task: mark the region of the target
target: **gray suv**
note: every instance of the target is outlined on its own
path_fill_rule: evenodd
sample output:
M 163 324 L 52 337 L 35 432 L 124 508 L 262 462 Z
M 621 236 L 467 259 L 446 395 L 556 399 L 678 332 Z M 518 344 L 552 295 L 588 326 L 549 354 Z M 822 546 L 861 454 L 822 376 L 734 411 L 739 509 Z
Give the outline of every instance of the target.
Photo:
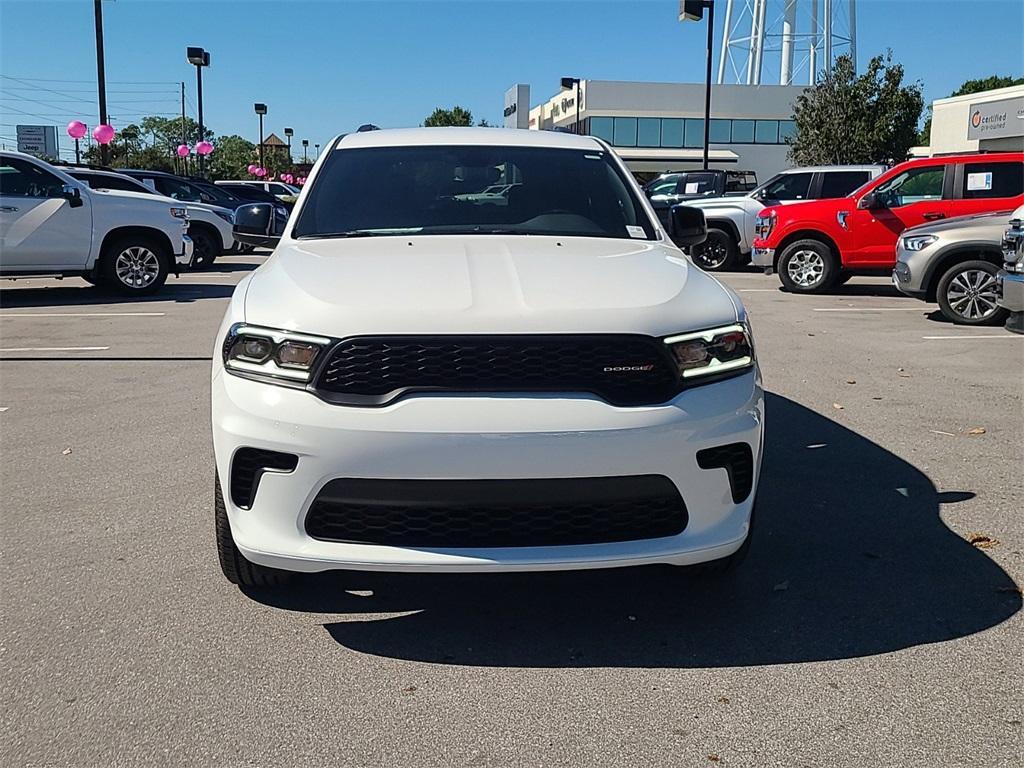
M 1024 206 L 1013 212 L 1007 211 L 960 217 L 910 228 L 904 231 L 897 243 L 897 259 L 892 278 L 895 286 L 902 293 L 926 301 L 936 301 L 943 315 L 958 325 L 990 325 L 1003 324 L 1008 312 L 998 305 L 997 275 L 1003 260 L 1001 245 L 1009 219 L 1024 216 Z
M 1024 223 L 1019 216 L 1021 209 L 1017 210 L 1005 233 L 1002 246 L 1004 258 L 1003 269 L 997 275 L 998 304 L 1010 314 L 1006 324 L 1006 329 L 1024 335 Z

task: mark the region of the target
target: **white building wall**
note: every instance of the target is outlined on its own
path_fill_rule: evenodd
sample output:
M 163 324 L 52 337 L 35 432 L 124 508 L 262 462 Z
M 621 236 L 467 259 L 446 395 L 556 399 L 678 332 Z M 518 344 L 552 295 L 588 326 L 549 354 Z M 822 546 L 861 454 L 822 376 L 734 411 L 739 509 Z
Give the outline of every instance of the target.
M 934 155 L 958 153 L 976 152 L 980 149 L 991 150 L 1007 150 L 1024 151 L 1024 137 L 986 141 L 984 147 L 980 146 L 979 140 L 967 138 L 971 115 L 971 105 L 1017 97 L 1024 97 L 1024 85 L 990 90 L 985 92 L 935 100 L 932 105 L 933 110 L 930 143 L 930 153 Z

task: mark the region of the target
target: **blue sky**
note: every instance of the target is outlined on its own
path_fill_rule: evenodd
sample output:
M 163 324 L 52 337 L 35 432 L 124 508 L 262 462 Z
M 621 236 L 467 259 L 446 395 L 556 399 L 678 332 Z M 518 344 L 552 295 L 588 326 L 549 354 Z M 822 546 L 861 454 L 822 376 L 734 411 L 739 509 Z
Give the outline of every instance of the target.
M 437 106 L 460 104 L 493 123 L 500 123 L 503 91 L 514 82 L 531 83 L 534 104 L 556 91 L 563 74 L 602 79 L 702 82 L 705 27 L 676 22 L 677 0 L 588 1 L 360 2 L 330 1 L 118 0 L 104 3 L 109 110 L 122 126 L 142 113 L 179 112 L 176 81 L 185 80 L 189 99 L 188 114 L 195 116 L 195 75 L 183 59 L 186 45 L 200 45 L 212 52 L 212 65 L 204 75 L 205 122 L 219 133 L 239 133 L 255 141 L 258 121 L 251 108 L 254 101 L 268 103 L 267 132 L 293 126 L 297 137 L 324 144 L 334 135 L 370 121 L 385 127 L 416 125 Z M 966 79 L 996 74 L 1024 75 L 1021 33 L 1024 28 L 1024 4 L 1018 0 L 858 0 L 859 61 L 890 47 L 910 79 L 923 82 L 926 101 L 947 95 Z M 91 0 L 0 0 L 0 138 L 10 144 L 16 123 L 63 123 L 77 117 L 92 126 L 96 121 L 94 44 Z

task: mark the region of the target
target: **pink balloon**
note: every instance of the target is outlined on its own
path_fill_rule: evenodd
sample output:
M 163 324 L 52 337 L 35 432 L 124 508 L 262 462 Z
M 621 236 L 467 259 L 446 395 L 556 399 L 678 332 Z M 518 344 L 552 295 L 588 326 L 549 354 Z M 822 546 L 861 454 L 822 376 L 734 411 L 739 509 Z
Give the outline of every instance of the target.
M 70 137 L 77 140 L 83 138 L 87 132 L 87 125 L 78 120 L 74 120 L 68 123 L 66 130 Z
M 261 167 L 257 167 L 254 171 L 254 175 L 261 178 L 267 175 L 267 170 Z
M 201 141 L 197 143 L 195 148 L 197 153 L 201 155 L 208 155 L 213 152 L 214 146 L 209 142 L 205 141 Z
M 110 144 L 115 135 L 115 130 L 112 126 L 104 124 L 95 126 L 92 133 L 94 139 L 99 143 L 105 145 Z
M 248 173 L 253 174 L 254 174 L 256 169 L 258 166 L 254 164 L 249 164 L 247 168 Z
M 189 147 L 184 144 L 177 146 L 176 151 L 179 157 L 185 157 L 189 155 L 190 151 Z

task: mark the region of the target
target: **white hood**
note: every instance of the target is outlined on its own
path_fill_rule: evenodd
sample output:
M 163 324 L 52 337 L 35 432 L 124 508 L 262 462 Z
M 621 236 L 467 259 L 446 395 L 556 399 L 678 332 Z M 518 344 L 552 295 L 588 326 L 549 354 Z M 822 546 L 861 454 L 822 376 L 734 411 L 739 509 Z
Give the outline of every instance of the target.
M 283 240 L 266 263 L 252 274 L 245 298 L 245 322 L 336 337 L 375 334 L 572 333 L 637 333 L 658 336 L 736 322 L 739 304 L 731 291 L 690 263 L 676 248 L 659 243 L 609 239 L 537 236 L 390 236 L 310 241 Z

